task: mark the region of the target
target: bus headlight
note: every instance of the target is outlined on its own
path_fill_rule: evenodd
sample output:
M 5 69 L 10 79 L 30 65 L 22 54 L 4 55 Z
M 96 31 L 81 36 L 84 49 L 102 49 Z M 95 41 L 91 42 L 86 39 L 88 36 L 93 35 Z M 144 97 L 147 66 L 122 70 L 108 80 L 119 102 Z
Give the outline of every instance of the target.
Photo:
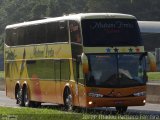
M 132 94 L 135 96 L 146 96 L 146 92 L 139 92 L 137 93 Z
M 88 102 L 89 106 L 90 105 L 94 103 L 91 101 Z
M 146 100 L 143 100 L 144 105 L 146 102 Z
M 94 93 L 88 93 L 88 96 L 91 97 L 98 97 L 96 98 L 100 97 L 104 97 L 103 96 L 102 94 Z

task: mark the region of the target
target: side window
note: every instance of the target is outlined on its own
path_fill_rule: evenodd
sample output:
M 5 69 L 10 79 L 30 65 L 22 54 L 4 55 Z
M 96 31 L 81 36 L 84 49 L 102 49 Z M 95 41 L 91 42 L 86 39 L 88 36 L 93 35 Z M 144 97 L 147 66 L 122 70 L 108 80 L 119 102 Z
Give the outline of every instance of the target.
M 37 24 L 36 31 L 36 44 L 45 43 L 46 43 L 46 24 L 39 24 L 38 26 Z
M 14 45 L 13 41 L 14 42 L 12 39 L 12 29 L 6 29 L 6 34 L 5 43 L 9 46 L 13 46 Z
M 18 33 L 17 29 L 13 29 L 12 32 L 12 36 L 11 36 L 13 43 L 14 46 L 18 44 Z
M 25 62 L 27 63 L 28 74 L 30 78 L 34 75 L 43 80 L 46 80 L 55 79 L 54 72 L 54 64 L 53 60 L 38 60 L 36 61 L 29 61 Z
M 57 81 L 60 80 L 60 60 L 55 60 L 54 63 L 55 76 L 55 78 Z
M 62 60 L 61 63 L 61 80 L 69 80 L 70 78 L 70 71 L 69 60 Z
M 81 43 L 81 36 L 79 23 L 75 21 L 69 21 L 70 34 L 71 38 L 71 42 L 80 43 Z
M 18 29 L 18 41 L 17 45 L 24 45 L 24 36 L 25 28 L 23 27 L 19 28 Z
M 53 23 L 47 23 L 46 26 L 46 42 L 49 43 L 57 42 L 57 34 L 58 24 L 55 22 L 51 22 Z
M 25 28 L 21 27 L 20 28 L 12 29 L 10 29 L 6 30 L 6 44 L 10 46 L 20 45 L 24 45 L 25 43 L 25 38 L 24 40 L 25 37 L 24 36 Z
M 42 78 L 49 79 L 55 79 L 54 72 L 54 61 L 52 60 L 45 60 L 43 64 L 42 62 L 43 66 L 41 69 L 42 73 L 41 73 L 44 77 Z
M 57 31 L 57 42 L 68 42 L 69 41 L 68 32 L 68 28 L 67 21 L 61 21 L 57 24 L 59 25 Z
M 24 31 L 25 32 L 23 41 L 21 42 L 22 44 L 21 45 L 35 44 L 35 40 L 36 40 L 36 26 L 27 26 Z M 23 42 L 23 43 L 22 42 Z
M 45 43 L 46 41 L 46 25 L 44 24 L 38 24 L 40 25 L 27 26 L 23 28 L 19 28 L 18 31 L 18 45 L 22 45 L 35 44 Z

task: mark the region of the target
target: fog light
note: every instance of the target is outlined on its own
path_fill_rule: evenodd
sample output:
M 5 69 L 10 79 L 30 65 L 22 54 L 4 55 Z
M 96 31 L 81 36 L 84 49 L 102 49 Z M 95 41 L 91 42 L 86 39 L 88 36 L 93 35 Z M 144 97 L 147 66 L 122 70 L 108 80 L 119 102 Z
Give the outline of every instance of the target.
M 88 104 L 90 105 L 94 102 L 91 101 L 89 101 Z
M 143 103 L 146 103 L 146 100 L 143 100 Z

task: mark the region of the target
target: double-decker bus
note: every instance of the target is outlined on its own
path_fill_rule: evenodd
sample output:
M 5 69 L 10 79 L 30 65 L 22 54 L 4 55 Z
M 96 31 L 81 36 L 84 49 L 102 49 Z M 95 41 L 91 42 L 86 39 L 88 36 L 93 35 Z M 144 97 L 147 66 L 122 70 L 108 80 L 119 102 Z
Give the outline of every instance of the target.
M 90 108 L 99 107 L 116 107 L 116 110 L 120 112 L 125 112 L 128 106 L 140 106 L 145 105 L 146 99 L 146 84 L 147 80 L 146 69 L 146 57 L 147 53 L 145 52 L 136 18 L 134 16 L 130 15 L 114 13 L 82 13 L 80 14 L 76 14 L 54 18 L 49 18 L 41 20 L 27 22 L 6 26 L 5 55 L 5 70 L 6 90 L 6 94 L 8 97 L 15 98 L 17 102 L 15 102 L 21 106 L 37 106 L 45 102 L 50 103 L 63 104 L 69 111 L 75 106 Z M 154 60 L 150 60 L 151 64 L 151 69 L 154 70 L 155 65 Z

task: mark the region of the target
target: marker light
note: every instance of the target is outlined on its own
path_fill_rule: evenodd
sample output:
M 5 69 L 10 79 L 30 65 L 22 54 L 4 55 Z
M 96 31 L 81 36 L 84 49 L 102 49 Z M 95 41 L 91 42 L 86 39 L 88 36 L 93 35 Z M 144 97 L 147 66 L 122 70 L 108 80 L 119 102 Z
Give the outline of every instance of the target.
M 91 101 L 89 101 L 88 104 L 90 105 L 94 102 Z
M 143 103 L 146 103 L 146 100 L 143 100 Z

